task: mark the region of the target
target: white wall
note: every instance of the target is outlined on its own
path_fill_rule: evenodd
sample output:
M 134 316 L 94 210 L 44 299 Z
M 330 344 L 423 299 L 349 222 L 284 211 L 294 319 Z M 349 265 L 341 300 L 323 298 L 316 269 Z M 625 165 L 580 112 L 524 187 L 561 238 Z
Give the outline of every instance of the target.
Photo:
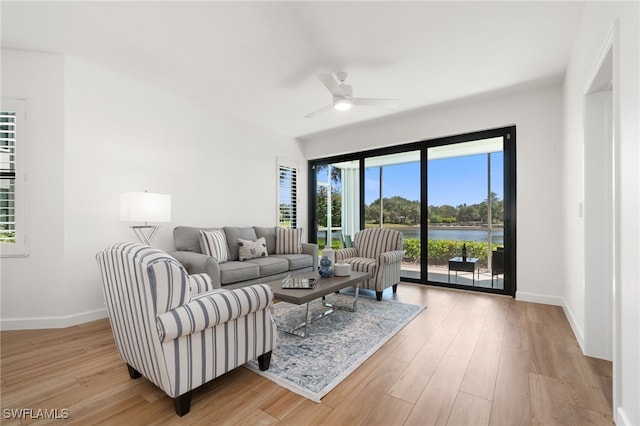
M 49 66 L 31 67 L 51 56 L 56 58 L 58 80 L 51 84 L 57 91 L 49 96 L 57 101 L 58 126 L 43 138 L 29 138 L 30 152 L 41 152 L 47 167 L 42 171 L 31 162 L 31 183 L 34 188 L 42 187 L 55 202 L 30 208 L 30 228 L 34 255 L 25 259 L 2 259 L 2 328 L 58 327 L 104 316 L 103 303 L 95 255 L 97 251 L 115 242 L 136 239 L 127 224 L 119 222 L 119 194 L 123 191 L 148 191 L 172 194 L 172 222 L 163 225 L 154 241 L 155 246 L 168 250 L 173 250 L 172 228 L 177 225 L 212 226 L 237 225 L 275 226 L 277 218 L 276 188 L 277 184 L 276 162 L 278 156 L 297 161 L 301 171 L 299 185 L 306 189 L 306 163 L 294 139 L 194 104 L 156 88 L 71 57 L 19 52 L 6 54 L 3 50 L 2 72 L 11 72 L 16 79 L 3 81 L 3 94 L 9 89 L 29 98 L 30 105 L 38 106 L 46 93 L 31 85 L 52 70 Z M 299 219 L 306 217 L 306 197 L 299 197 Z M 29 130 L 42 125 L 38 117 L 30 117 Z M 49 226 L 56 237 L 44 237 L 43 227 Z M 32 58 L 30 63 L 13 59 L 22 56 Z M 32 92 L 24 93 L 23 87 L 31 88 Z M 44 254 L 36 257 L 36 250 Z
M 640 238 L 639 216 L 640 176 L 638 166 L 640 159 L 638 122 L 640 117 L 639 94 L 640 8 L 638 2 L 587 2 L 566 75 L 564 100 L 565 122 L 565 141 L 564 180 L 565 188 L 576 191 L 566 191 L 565 208 L 566 275 L 568 284 L 565 288 L 565 309 L 573 319 L 576 334 L 585 332 L 585 318 L 591 314 L 592 306 L 586 302 L 585 275 L 585 255 L 570 248 L 584 243 L 586 236 L 583 220 L 573 213 L 578 203 L 583 199 L 584 191 L 593 191 L 591 187 L 585 187 L 584 165 L 585 123 L 584 117 L 585 95 L 609 33 L 613 31 L 613 59 L 614 177 L 616 189 L 613 195 L 614 201 L 615 232 L 613 277 L 601 285 L 608 286 L 614 283 L 614 340 L 613 344 L 614 418 L 617 425 L 640 425 L 640 369 L 638 363 L 640 356 L 640 256 L 638 249 Z
M 63 201 L 64 173 L 62 165 L 64 160 L 63 145 L 64 109 L 64 59 L 61 55 L 39 54 L 8 50 L 2 50 L 2 97 L 27 98 L 27 115 L 26 134 L 28 139 L 27 156 L 29 169 L 27 202 L 28 208 L 28 258 L 3 258 L 0 263 L 0 275 L 2 318 L 55 317 L 65 315 L 66 292 L 60 290 L 64 281 L 63 259 L 64 219 Z M 30 304 L 35 296 L 37 300 L 37 310 Z
M 562 180 L 562 88 L 558 84 L 508 95 L 478 98 L 392 116 L 386 119 L 309 136 L 300 142 L 306 158 L 315 158 L 428 139 L 512 125 L 516 124 L 517 146 L 517 299 L 561 305 L 563 293 L 563 274 L 561 238 Z

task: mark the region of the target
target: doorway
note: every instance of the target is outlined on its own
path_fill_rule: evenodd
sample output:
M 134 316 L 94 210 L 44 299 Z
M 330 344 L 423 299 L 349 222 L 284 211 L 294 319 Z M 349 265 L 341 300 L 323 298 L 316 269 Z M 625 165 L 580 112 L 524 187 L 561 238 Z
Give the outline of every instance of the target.
M 584 225 L 585 247 L 584 259 L 585 269 L 585 313 L 584 350 L 586 355 L 613 361 L 613 351 L 615 263 L 615 197 L 613 107 L 613 46 L 609 46 L 585 97 L 584 188 Z

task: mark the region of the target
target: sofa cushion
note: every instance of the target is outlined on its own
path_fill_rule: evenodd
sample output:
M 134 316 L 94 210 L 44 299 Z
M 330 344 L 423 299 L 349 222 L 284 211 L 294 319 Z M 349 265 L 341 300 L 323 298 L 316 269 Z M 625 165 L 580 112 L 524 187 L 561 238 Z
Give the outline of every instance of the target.
M 212 231 L 200 231 L 200 238 L 201 252 L 216 259 L 217 262 L 222 263 L 227 261 L 228 257 L 228 249 L 225 234 L 222 230 L 216 230 Z
M 220 264 L 220 281 L 222 285 L 228 284 L 259 278 L 260 276 L 260 270 L 259 265 L 249 262 L 230 261 Z
M 258 238 L 264 237 L 266 241 L 267 249 L 267 253 L 270 255 L 276 253 L 276 227 L 254 227 L 254 229 Z
M 288 269 L 291 271 L 304 268 L 313 267 L 313 256 L 306 254 L 277 254 L 270 257 L 276 258 L 280 258 L 285 259 L 288 263 Z
M 228 260 L 239 260 L 239 254 L 237 242 L 239 238 L 247 240 L 256 240 L 257 238 L 255 231 L 253 227 L 224 227 L 228 248 Z
M 264 238 L 259 238 L 256 240 L 247 240 L 239 238 L 238 240 L 239 260 L 242 261 L 263 257 L 267 257 L 269 255 L 267 253 L 266 242 Z
M 201 253 L 200 238 L 200 230 L 209 231 L 217 230 L 220 228 L 201 228 L 185 226 L 178 226 L 173 229 L 176 250 L 181 251 L 186 251 L 190 252 Z
M 350 264 L 353 271 L 365 272 L 369 272 L 373 278 L 376 274 L 377 264 L 377 260 L 368 258 L 360 257 L 354 257 L 352 258 L 348 258 L 343 260 L 344 263 Z
M 264 257 L 252 259 L 246 262 L 258 265 L 260 272 L 260 277 L 268 278 L 269 276 L 289 271 L 289 262 L 285 259 L 280 257 L 268 256 L 269 257 Z
M 297 228 L 293 229 L 278 227 L 276 230 L 276 254 L 298 254 L 302 253 L 302 228 Z

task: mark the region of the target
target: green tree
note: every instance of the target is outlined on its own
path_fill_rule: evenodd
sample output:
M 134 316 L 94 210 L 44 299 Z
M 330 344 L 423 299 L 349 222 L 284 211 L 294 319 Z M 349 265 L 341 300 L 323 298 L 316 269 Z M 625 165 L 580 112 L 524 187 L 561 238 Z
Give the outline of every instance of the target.
M 341 188 L 342 181 L 342 171 L 340 168 L 336 167 L 332 167 L 331 170 L 331 181 L 337 188 Z M 316 174 L 318 174 L 324 171 L 329 168 L 327 167 L 330 166 L 326 164 L 324 165 L 317 165 L 315 166 Z
M 320 187 L 317 192 L 316 205 L 316 211 L 318 226 L 327 226 L 327 187 Z M 331 197 L 332 212 L 331 217 L 332 227 L 341 227 L 342 209 L 342 197 L 340 193 L 332 192 Z
M 365 207 L 365 222 L 370 223 L 379 224 L 380 212 L 380 199 L 377 199 L 369 205 Z
M 399 196 L 383 199 L 383 219 L 385 223 L 402 224 L 414 224 L 419 222 L 420 218 L 420 203 L 417 201 L 411 201 Z M 365 207 L 365 220 L 369 223 L 379 223 L 380 219 L 380 198 Z
M 457 221 L 458 212 L 456 208 L 450 205 L 436 206 L 429 206 L 431 223 L 453 223 Z
M 458 222 L 477 222 L 481 221 L 481 218 L 479 208 L 477 204 L 469 206 L 462 204 L 457 207 L 458 210 L 457 219 Z
M 492 219 L 492 223 L 503 223 L 504 219 L 504 204 L 503 200 L 499 199 L 496 193 L 491 192 L 490 196 L 491 196 Z M 479 214 L 482 222 L 487 224 L 487 218 L 488 206 L 487 199 L 486 199 L 478 205 Z
M 432 214 L 429 219 L 429 223 L 443 223 L 443 219 L 440 215 L 436 214 Z

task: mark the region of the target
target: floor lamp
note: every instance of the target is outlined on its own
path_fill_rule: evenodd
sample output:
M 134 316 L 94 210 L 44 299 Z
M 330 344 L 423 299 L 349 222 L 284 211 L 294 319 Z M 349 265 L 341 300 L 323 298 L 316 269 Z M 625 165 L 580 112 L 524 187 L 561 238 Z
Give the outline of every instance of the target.
M 147 223 L 169 222 L 171 219 L 171 196 L 166 194 L 150 193 L 146 192 L 132 192 L 122 193 L 120 197 L 120 217 L 121 221 L 132 222 L 144 222 L 144 225 L 136 225 L 130 226 L 142 244 L 151 245 L 151 241 L 153 237 L 159 229 L 159 225 L 150 225 Z

